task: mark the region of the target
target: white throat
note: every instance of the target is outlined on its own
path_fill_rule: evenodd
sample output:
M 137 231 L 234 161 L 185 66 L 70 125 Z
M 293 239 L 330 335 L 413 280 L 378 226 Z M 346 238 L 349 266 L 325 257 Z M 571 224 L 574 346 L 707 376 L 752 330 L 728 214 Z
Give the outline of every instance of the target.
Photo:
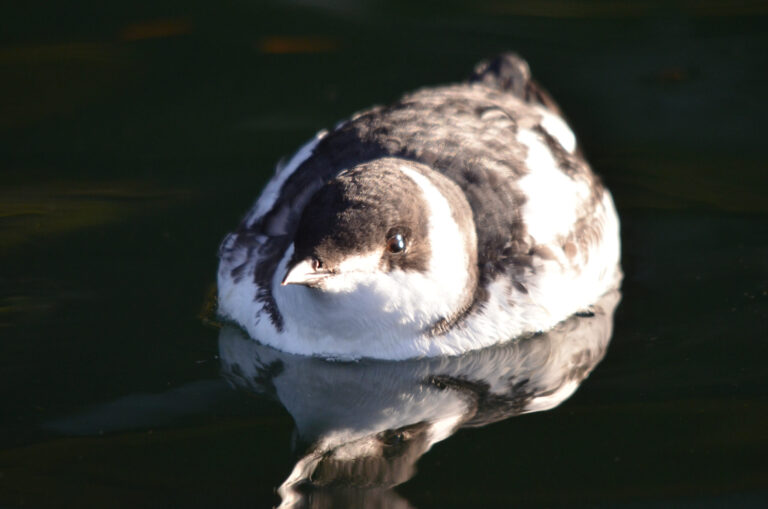
M 451 205 L 431 179 L 415 169 L 401 164 L 400 171 L 418 185 L 427 208 L 429 242 L 431 253 L 426 271 L 381 270 L 380 263 L 383 250 L 349 258 L 340 264 L 338 274 L 329 278 L 323 290 L 296 285 L 280 286 L 294 251 L 293 244 L 287 250 L 276 271 L 272 282 L 273 294 L 284 319 L 285 332 L 290 338 L 291 350 L 301 353 L 322 353 L 342 357 L 362 357 L 376 351 L 379 356 L 401 357 L 422 342 L 435 341 L 429 337 L 429 330 L 438 322 L 452 317 L 466 305 L 471 278 L 469 267 L 473 259 L 468 251 L 476 246 L 475 228 L 462 230 L 455 220 Z

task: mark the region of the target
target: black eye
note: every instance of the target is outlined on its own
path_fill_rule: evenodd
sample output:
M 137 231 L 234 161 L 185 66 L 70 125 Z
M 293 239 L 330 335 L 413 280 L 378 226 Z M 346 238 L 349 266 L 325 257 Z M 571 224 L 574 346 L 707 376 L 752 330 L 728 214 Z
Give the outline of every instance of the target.
M 404 237 L 401 233 L 397 233 L 388 237 L 386 245 L 387 251 L 394 254 L 402 253 L 406 248 L 406 242 Z

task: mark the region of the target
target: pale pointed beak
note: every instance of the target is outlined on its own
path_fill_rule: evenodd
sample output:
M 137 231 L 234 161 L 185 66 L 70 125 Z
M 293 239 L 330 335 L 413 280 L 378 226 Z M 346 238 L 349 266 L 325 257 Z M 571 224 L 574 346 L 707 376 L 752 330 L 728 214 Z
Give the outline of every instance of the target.
M 332 272 L 322 269 L 318 269 L 311 259 L 305 259 L 295 265 L 289 269 L 281 284 L 283 286 L 291 284 L 297 284 L 312 287 L 317 286 L 319 282 L 330 276 Z

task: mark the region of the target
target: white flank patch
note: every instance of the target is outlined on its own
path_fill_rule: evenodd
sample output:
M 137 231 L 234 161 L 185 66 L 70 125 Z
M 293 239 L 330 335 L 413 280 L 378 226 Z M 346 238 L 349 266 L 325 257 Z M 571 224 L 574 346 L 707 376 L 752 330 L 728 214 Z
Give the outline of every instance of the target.
M 472 315 L 458 328 L 451 331 L 438 343 L 443 353 L 457 354 L 469 349 L 487 346 L 533 332 L 546 331 L 573 314 L 587 309 L 609 291 L 617 287 L 621 277 L 619 268 L 620 248 L 618 220 L 610 193 L 606 191 L 591 220 L 592 224 L 600 226 L 603 234 L 598 242 L 587 247 L 589 261 L 579 266 L 564 266 L 557 260 L 535 260 L 533 269 L 529 269 L 518 279 L 528 291 L 520 292 L 505 275 L 488 285 L 489 298 L 480 312 Z M 559 248 L 556 243 L 549 246 L 553 251 Z
M 529 149 L 525 162 L 530 172 L 518 181 L 518 185 L 525 195 L 527 200 L 523 207 L 523 220 L 529 233 L 538 244 L 546 244 L 552 242 L 559 236 L 565 235 L 571 230 L 583 203 L 589 199 L 590 191 L 588 184 L 584 181 L 572 179 L 559 168 L 549 148 L 540 135 L 530 130 L 524 129 L 519 131 L 517 139 Z
M 562 118 L 543 107 L 537 106 L 535 108 L 536 112 L 540 114 L 542 118 L 541 123 L 541 127 L 557 140 L 564 149 L 569 153 L 573 153 L 576 147 L 576 139 L 573 132 Z

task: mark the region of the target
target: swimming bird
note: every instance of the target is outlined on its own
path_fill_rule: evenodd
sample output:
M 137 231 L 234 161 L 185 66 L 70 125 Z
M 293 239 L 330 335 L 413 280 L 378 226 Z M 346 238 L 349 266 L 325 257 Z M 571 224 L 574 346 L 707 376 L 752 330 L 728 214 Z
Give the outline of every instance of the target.
M 619 223 L 611 195 L 586 162 L 572 132 L 554 101 L 531 77 L 528 64 L 515 54 L 505 54 L 479 63 L 465 82 L 416 90 L 390 105 L 363 110 L 329 131 L 321 131 L 281 165 L 236 230 L 221 242 L 218 276 L 218 314 L 242 327 L 252 338 L 286 352 L 343 359 L 367 357 L 393 360 L 424 356 L 453 355 L 548 330 L 575 313 L 585 313 L 605 293 L 618 287 L 621 281 Z

